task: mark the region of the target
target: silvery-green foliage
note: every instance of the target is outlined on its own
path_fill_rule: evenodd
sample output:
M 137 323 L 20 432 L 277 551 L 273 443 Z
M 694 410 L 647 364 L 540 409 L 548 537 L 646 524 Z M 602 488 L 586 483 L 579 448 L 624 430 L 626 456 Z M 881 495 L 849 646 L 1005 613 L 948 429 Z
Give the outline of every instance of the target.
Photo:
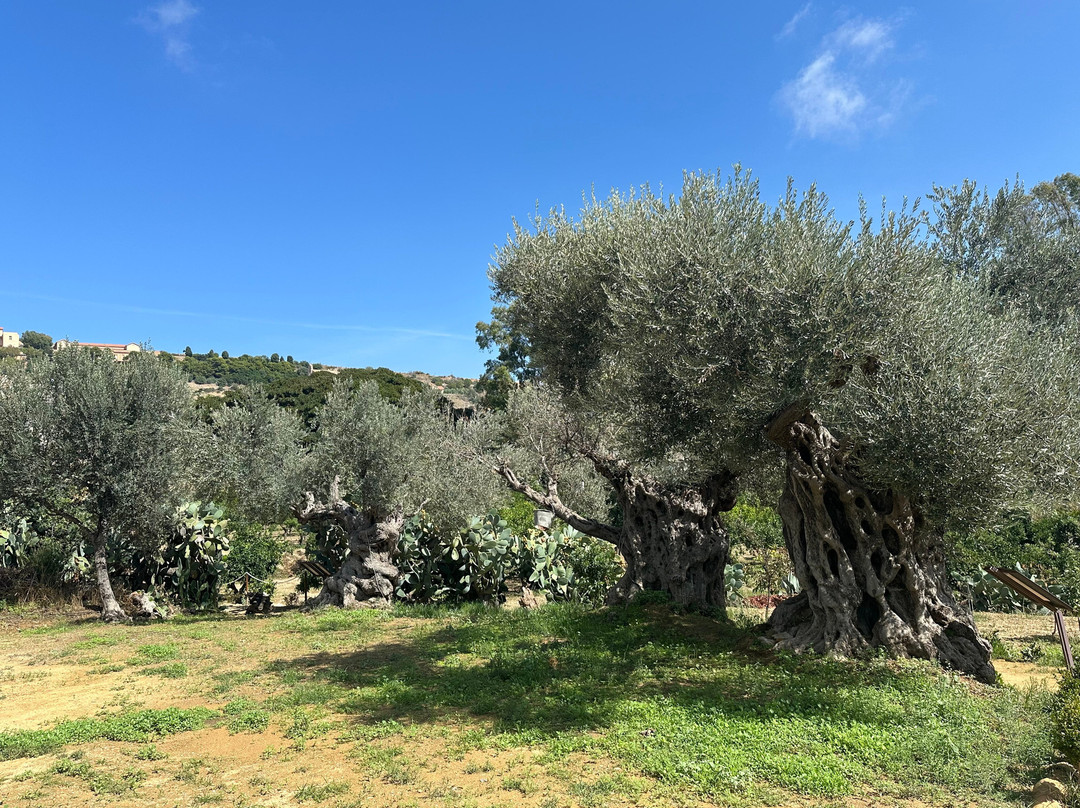
M 610 484 L 597 474 L 591 462 L 582 456 L 582 447 L 603 448 L 603 436 L 595 424 L 586 425 L 583 419 L 568 410 L 551 390 L 534 384 L 525 384 L 510 391 L 505 412 L 488 417 L 500 429 L 495 453 L 509 462 L 519 476 L 543 488 L 547 477 L 557 478 L 559 498 L 571 509 L 587 517 L 606 520 L 610 504 L 609 500 Z
M 935 186 L 929 197 L 935 202 L 935 215 L 929 226 L 935 249 L 950 272 L 982 284 L 992 294 L 1039 320 L 1075 317 L 1080 311 L 1080 177 L 1065 173 L 1051 182 L 1038 183 L 1028 194 L 1022 182 L 1007 183 L 993 195 L 969 180 L 952 187 Z
M 269 400 L 258 387 L 242 390 L 232 406 L 222 407 L 214 412 L 212 428 L 207 440 L 209 449 L 206 460 L 209 494 L 229 504 L 231 511 L 268 523 L 278 522 L 299 499 L 303 490 L 302 466 L 303 458 L 302 441 L 306 431 L 298 417 Z
M 154 548 L 167 533 L 175 509 L 183 495 L 187 469 L 185 451 L 193 433 L 194 419 L 190 394 L 176 370 L 150 354 L 129 356 L 123 363 L 99 351 L 70 348 L 23 363 L 5 364 L 0 372 L 0 499 L 39 508 L 76 526 L 85 537 L 122 535 Z
M 477 463 L 471 446 L 475 433 L 484 429 L 483 420 L 456 423 L 443 409 L 433 393 L 406 393 L 397 405 L 380 396 L 377 385 L 369 381 L 355 386 L 347 381 L 337 383 L 320 413 L 318 441 L 306 465 L 308 484 L 325 492 L 336 475 L 341 478 L 341 493 L 351 502 L 380 515 L 400 509 L 406 514 L 417 513 L 422 507 L 438 531 L 459 530 L 472 513 L 485 512 L 507 500 L 507 495 L 490 472 Z
M 800 195 L 792 186 L 774 206 L 762 201 L 756 181 L 738 168 L 732 177 L 687 174 L 679 197 L 660 198 L 649 190 L 589 202 L 576 220 L 559 211 L 517 227 L 489 273 L 509 326 L 522 332 L 544 381 L 579 418 L 598 427 L 624 458 L 648 463 L 690 481 L 724 468 L 742 472 L 772 461 L 777 451 L 762 436 L 773 414 L 798 401 L 818 413 L 849 448 L 850 458 L 872 486 L 902 490 L 916 496 L 925 514 L 940 522 L 968 518 L 1062 470 L 1060 438 L 1077 419 L 1073 368 L 1054 356 L 1054 336 L 1018 316 L 1003 316 L 981 286 L 942 272 L 940 259 L 923 237 L 924 217 L 915 209 L 870 216 L 864 205 L 859 223 L 840 223 L 815 187 Z M 1050 419 L 1038 403 L 1045 395 L 1061 406 Z

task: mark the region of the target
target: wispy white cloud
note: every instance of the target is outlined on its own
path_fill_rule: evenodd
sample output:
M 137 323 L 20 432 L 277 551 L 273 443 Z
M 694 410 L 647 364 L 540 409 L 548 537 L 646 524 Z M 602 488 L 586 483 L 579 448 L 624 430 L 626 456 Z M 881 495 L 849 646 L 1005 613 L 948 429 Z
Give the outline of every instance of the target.
M 853 20 L 844 24 L 834 31 L 828 38 L 837 50 L 850 49 L 868 61 L 874 61 L 883 53 L 893 47 L 892 26 L 880 20 Z
M 811 11 L 811 3 L 808 2 L 797 12 L 793 16 L 783 27 L 780 32 L 775 36 L 777 40 L 785 39 L 793 35 L 799 25 Z
M 434 330 L 392 326 L 380 326 L 352 323 L 335 323 L 285 320 L 224 314 L 219 312 L 180 310 L 122 304 L 108 301 L 89 300 L 0 290 L 0 297 L 9 297 L 38 300 L 47 302 L 77 306 L 84 309 L 106 309 L 124 312 L 172 317 L 207 319 L 290 328 L 324 331 L 355 332 L 413 337 L 472 341 L 476 338 L 474 334 L 463 334 Z
M 796 130 L 812 138 L 840 132 L 855 132 L 860 115 L 867 107 L 867 99 L 853 77 L 838 71 L 835 66 L 835 54 L 827 51 L 802 70 L 796 79 L 786 85 L 781 92 L 781 97 L 795 119 Z
M 883 130 L 896 121 L 910 92 L 910 83 L 887 75 L 885 56 L 895 48 L 895 23 L 880 19 L 857 18 L 846 21 L 824 37 L 811 61 L 793 79 L 782 86 L 777 98 L 793 119 L 796 133 L 811 138 L 852 137 L 866 131 Z M 799 14 L 787 25 L 798 22 Z
M 137 17 L 137 21 L 145 30 L 161 38 L 167 58 L 182 69 L 191 70 L 194 66 L 190 36 L 190 23 L 200 10 L 187 0 L 165 0 L 146 9 Z

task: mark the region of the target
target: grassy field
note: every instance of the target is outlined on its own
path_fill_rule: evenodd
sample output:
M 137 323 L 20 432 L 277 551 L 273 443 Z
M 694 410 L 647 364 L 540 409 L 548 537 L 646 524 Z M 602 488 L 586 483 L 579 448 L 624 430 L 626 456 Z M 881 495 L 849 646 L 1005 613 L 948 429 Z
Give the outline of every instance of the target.
M 428 806 L 583 806 L 1022 805 L 1049 754 L 1045 686 L 985 687 L 925 664 L 801 657 L 762 651 L 748 630 L 749 615 L 728 624 L 655 605 L 590 611 L 566 604 L 534 610 L 400 608 L 392 612 L 281 613 L 266 617 L 180 617 L 165 623 L 119 627 L 102 626 L 91 616 L 0 612 L 0 805 L 6 806 Z M 1049 618 L 1011 618 L 990 631 L 1022 652 L 1026 642 L 1048 643 Z M 1052 683 L 1054 670 L 1018 661 L 1030 669 Z

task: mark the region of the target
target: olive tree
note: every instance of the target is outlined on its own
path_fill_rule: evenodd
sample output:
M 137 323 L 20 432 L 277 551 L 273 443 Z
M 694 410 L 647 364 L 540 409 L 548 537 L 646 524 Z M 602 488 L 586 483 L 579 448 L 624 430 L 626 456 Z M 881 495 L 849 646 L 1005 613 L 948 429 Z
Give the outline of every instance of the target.
M 186 478 L 185 457 L 194 422 L 190 396 L 183 381 L 172 368 L 149 355 L 133 355 L 121 362 L 102 352 L 74 347 L 23 363 L 5 364 L 0 372 L 0 500 L 43 511 L 71 525 L 94 554 L 94 569 L 105 621 L 128 620 L 115 597 L 107 564 L 108 543 L 123 538 L 157 549 L 181 499 Z
M 970 180 L 953 187 L 934 186 L 930 197 L 936 204 L 930 230 L 935 250 L 948 270 L 983 287 L 992 295 L 1011 307 L 1018 307 L 1036 321 L 1056 321 L 1080 316 L 1080 176 L 1066 172 L 1050 182 L 1037 183 L 1029 194 L 1020 180 L 1003 186 L 992 195 Z
M 680 484 L 680 469 L 655 463 L 635 465 L 616 454 L 613 432 L 596 419 L 570 411 L 547 388 L 528 385 L 511 390 L 503 419 L 507 430 L 492 467 L 511 488 L 583 533 L 615 545 L 625 561 L 625 573 L 606 595 L 608 604 L 627 602 L 643 591 L 666 592 L 675 603 L 724 611 L 725 603 L 724 571 L 730 547 L 719 514 L 733 506 L 735 497 L 734 476 L 725 473 L 708 475 L 702 484 Z
M 204 443 L 206 454 L 202 484 L 207 495 L 227 504 L 246 517 L 267 523 L 279 522 L 299 500 L 302 491 L 303 443 L 307 430 L 295 413 L 280 407 L 256 387 L 240 390 L 229 404 L 214 410 Z
M 1078 423 L 1073 398 L 1075 367 L 1054 354 L 1056 336 L 995 308 L 982 287 L 947 273 L 923 236 L 918 211 L 882 212 L 876 223 L 864 208 L 858 223 L 839 223 L 816 188 L 799 195 L 792 186 L 775 206 L 762 201 L 756 182 L 738 169 L 732 178 L 688 174 L 679 197 L 662 198 L 649 191 L 589 201 L 576 221 L 560 210 L 518 226 L 490 269 L 497 304 L 507 307 L 503 318 L 528 343 L 531 359 L 568 409 L 603 427 L 623 462 L 674 483 L 713 479 L 729 482 L 783 458 L 785 473 L 780 508 L 788 549 L 804 592 L 773 614 L 773 633 L 782 646 L 848 653 L 876 646 L 895 654 L 933 658 L 990 680 L 989 645 L 978 636 L 969 615 L 953 599 L 944 564 L 942 534 L 952 523 L 982 516 L 1063 472 L 1061 436 Z M 1040 395 L 1060 400 L 1061 408 L 1050 419 L 1040 405 Z
M 341 568 L 325 581 L 322 591 L 309 606 L 335 605 L 344 607 L 385 606 L 391 602 L 399 574 L 394 562 L 396 544 L 406 518 L 422 510 L 439 530 L 461 529 L 469 516 L 484 512 L 505 498 L 492 477 L 476 463 L 472 441 L 482 440 L 482 421 L 455 423 L 433 394 L 409 392 L 395 405 L 384 398 L 373 381 L 352 385 L 347 379 L 336 384 L 319 414 L 318 439 L 304 466 L 306 493 L 294 510 L 300 522 L 334 525 L 344 533 L 349 548 Z

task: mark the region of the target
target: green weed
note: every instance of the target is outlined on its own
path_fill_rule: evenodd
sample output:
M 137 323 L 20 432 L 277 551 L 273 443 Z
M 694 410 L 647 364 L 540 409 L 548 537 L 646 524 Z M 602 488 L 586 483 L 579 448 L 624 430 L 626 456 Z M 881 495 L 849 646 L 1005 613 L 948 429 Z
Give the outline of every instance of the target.
M 65 775 L 83 780 L 94 794 L 118 795 L 132 792 L 146 778 L 146 774 L 140 770 L 131 768 L 118 775 L 92 767 L 87 761 L 74 758 L 61 758 L 55 762 L 49 771 L 55 774 Z
M 168 755 L 157 748 L 156 744 L 150 744 L 141 747 L 135 752 L 134 757 L 141 760 L 153 761 L 165 759 Z
M 150 644 L 138 647 L 134 656 L 128 660 L 128 664 L 132 666 L 143 666 L 174 659 L 178 656 L 178 649 L 176 645 L 170 643 L 166 644 Z
M 181 662 L 177 662 L 159 666 L 144 668 L 137 672 L 142 675 L 156 675 L 165 678 L 185 678 L 188 674 L 188 670 L 187 665 Z
M 262 733 L 268 728 L 271 715 L 270 711 L 261 708 L 257 703 L 247 699 L 238 699 L 227 704 L 224 710 L 225 714 L 232 717 L 228 724 L 229 731 L 233 734 L 242 733 Z
M 319 803 L 323 802 L 331 797 L 347 793 L 350 789 L 349 784 L 344 782 L 330 782 L 320 785 L 306 785 L 299 789 L 295 794 L 295 798 L 297 802 L 312 802 Z
M 39 756 L 53 752 L 67 745 L 86 743 L 103 739 L 122 742 L 143 743 L 168 735 L 201 728 L 214 712 L 205 708 L 180 709 L 167 708 L 158 710 L 144 710 L 107 717 L 64 721 L 49 729 L 0 732 L 0 760 Z

